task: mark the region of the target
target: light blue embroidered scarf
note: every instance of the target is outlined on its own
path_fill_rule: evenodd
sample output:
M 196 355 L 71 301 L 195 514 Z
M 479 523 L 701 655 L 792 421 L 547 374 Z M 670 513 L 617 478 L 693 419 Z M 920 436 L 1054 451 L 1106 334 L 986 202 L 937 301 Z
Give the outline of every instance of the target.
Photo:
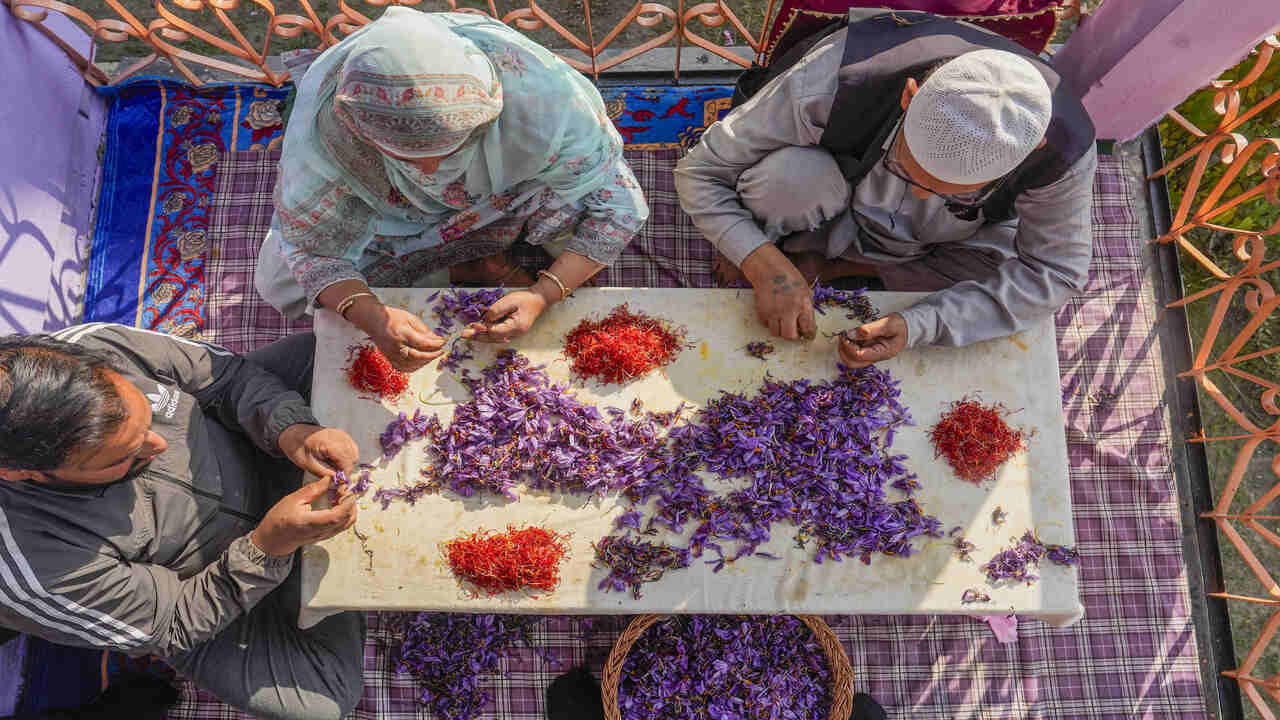
M 431 227 L 473 203 L 535 178 L 549 188 L 569 204 L 611 182 L 611 168 L 622 154 L 622 141 L 608 117 L 598 91 L 585 77 L 538 45 L 504 24 L 478 14 L 424 13 L 404 7 L 391 7 L 378 19 L 320 55 L 300 80 L 284 142 L 274 200 L 285 242 L 312 254 L 356 261 L 373 238 L 375 224 Z M 437 156 L 453 150 L 430 176 L 388 153 L 408 158 Z

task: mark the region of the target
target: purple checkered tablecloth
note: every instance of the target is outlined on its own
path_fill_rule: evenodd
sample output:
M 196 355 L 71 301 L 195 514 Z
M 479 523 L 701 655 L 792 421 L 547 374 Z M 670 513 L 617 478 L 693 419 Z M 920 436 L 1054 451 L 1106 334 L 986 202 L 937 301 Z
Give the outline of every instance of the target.
M 618 260 L 595 278 L 595 285 L 603 287 L 684 287 L 705 288 L 716 287 L 713 268 L 716 253 L 714 247 L 697 232 L 690 217 L 680 208 L 675 189 L 673 170 L 682 151 L 677 149 L 643 151 L 627 150 L 625 155 L 643 189 L 652 215 L 639 235 L 624 251 Z
M 704 288 L 717 287 L 713 271 L 715 248 L 696 231 L 690 217 L 680 208 L 675 189 L 673 171 L 682 151 L 678 148 L 653 150 L 625 150 L 625 156 L 645 193 L 651 212 L 650 218 L 639 234 L 624 250 L 618 259 L 592 279 L 591 284 L 598 287 L 685 287 Z M 516 263 L 529 270 L 545 269 L 550 263 L 550 257 L 541 249 L 518 243 L 513 247 L 513 256 Z
M 1133 193 L 1120 159 L 1101 156 L 1095 187 L 1093 264 L 1087 290 L 1057 313 L 1061 381 L 1071 464 L 1070 472 L 1085 619 L 1071 628 L 1057 629 L 1036 621 L 1022 621 L 1017 644 L 999 645 L 985 624 L 966 618 L 835 616 L 826 618 L 852 658 L 855 689 L 871 693 L 888 709 L 890 717 L 915 720 L 1104 718 L 1113 720 L 1206 718 L 1181 545 L 1181 532 L 1165 416 L 1162 360 Z M 654 210 L 642 252 L 628 251 L 626 266 L 610 270 L 610 284 L 710 286 L 712 252 L 678 209 L 669 172 L 676 159 L 671 151 L 629 153 Z M 553 667 L 523 649 L 502 661 L 500 672 L 482 681 L 496 697 L 483 720 L 536 720 L 544 717 L 542 694 L 554 676 L 582 661 L 598 671 L 627 618 L 549 617 L 540 622 L 534 638 L 563 664 Z M 270 161 L 245 162 L 233 152 L 221 165 L 219 187 L 236 195 L 215 198 L 213 220 L 239 229 L 255 217 L 253 232 L 214 227 L 215 237 L 230 241 L 208 265 L 211 279 L 227 273 L 222 264 L 251 269 L 257 245 L 266 230 Z M 395 638 L 387 617 L 371 614 L 365 657 L 366 693 L 354 716 L 362 720 L 430 717 L 416 706 L 414 683 L 394 673 Z M 251 329 L 238 326 L 264 310 L 249 308 L 211 313 L 206 327 L 220 338 L 267 340 L 284 334 L 280 325 Z M 202 719 L 243 717 L 187 685 L 183 702 L 169 717 Z M 210 308 L 227 308 L 217 298 L 211 281 Z M 241 295 L 237 303 L 262 306 L 262 301 Z M 251 278 L 236 286 L 252 291 Z
M 293 333 L 309 330 L 312 324 L 309 317 L 296 321 L 289 320 L 260 298 L 254 286 L 254 277 L 259 249 L 269 230 L 273 212 L 272 195 L 280 156 L 278 151 L 240 151 L 226 153 L 220 161 L 216 184 L 209 211 L 209 242 L 205 263 L 206 286 L 204 339 L 239 352 L 247 352 Z

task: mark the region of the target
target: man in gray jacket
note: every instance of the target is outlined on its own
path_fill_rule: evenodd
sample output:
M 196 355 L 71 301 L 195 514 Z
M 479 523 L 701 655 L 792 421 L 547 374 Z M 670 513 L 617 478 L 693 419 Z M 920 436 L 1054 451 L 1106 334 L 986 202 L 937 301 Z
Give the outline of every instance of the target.
M 243 357 L 215 346 L 113 324 L 93 323 L 46 335 L 0 337 L 0 625 L 65 644 L 156 655 L 229 704 L 269 718 L 338 718 L 355 706 L 362 691 L 363 615 L 338 614 L 305 631 L 298 629 L 299 587 L 293 556 L 300 546 L 336 535 L 355 524 L 355 498 L 344 495 L 333 508 L 311 509 L 337 471 L 351 472 L 359 450 L 345 431 L 321 427 L 308 406 L 315 336 L 297 335 Z M 304 470 L 322 479 L 301 487 Z
M 841 358 L 855 367 L 886 359 L 913 345 L 959 346 L 1012 334 L 1053 313 L 1086 283 L 1091 255 L 1091 199 L 1096 160 L 1094 129 L 1078 98 L 1049 65 L 1007 39 L 968 24 L 920 12 L 854 10 L 845 24 L 833 25 L 739 81 L 738 106 L 710 128 L 674 171 L 682 208 L 719 252 L 721 282 L 747 280 L 753 286 L 758 317 L 776 335 L 790 339 L 814 336 L 816 327 L 809 284 L 850 275 L 878 275 L 888 289 L 936 291 L 918 304 L 857 328 L 840 346 Z

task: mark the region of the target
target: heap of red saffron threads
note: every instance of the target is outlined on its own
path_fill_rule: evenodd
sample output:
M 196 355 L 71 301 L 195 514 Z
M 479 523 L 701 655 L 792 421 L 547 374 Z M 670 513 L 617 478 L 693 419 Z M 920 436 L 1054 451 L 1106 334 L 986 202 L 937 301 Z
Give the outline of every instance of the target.
M 452 572 L 458 577 L 472 584 L 490 596 L 505 592 L 527 588 L 546 591 L 554 591 L 560 582 L 560 564 L 568 550 L 568 536 L 539 526 L 520 528 L 509 526 L 506 532 L 482 530 L 450 540 L 443 545 L 444 554 Z
M 977 484 L 994 476 L 997 469 L 1024 446 L 1025 434 L 1020 430 L 1013 430 L 1003 419 L 1008 413 L 1002 405 L 985 406 L 975 400 L 965 398 L 954 402 L 928 434 L 938 457 L 944 457 L 958 476 L 967 481 Z
M 640 313 L 631 313 L 625 304 L 615 308 L 602 320 L 585 319 L 566 335 L 564 352 L 572 360 L 572 371 L 581 378 L 596 378 L 604 383 L 624 383 L 643 376 L 655 369 L 671 364 L 684 346 L 684 330 L 674 330 L 662 320 Z
M 348 381 L 356 390 L 374 395 L 382 399 L 393 400 L 401 395 L 409 385 L 408 375 L 395 369 L 383 354 L 377 348 L 370 345 L 359 345 L 350 348 L 346 373 Z

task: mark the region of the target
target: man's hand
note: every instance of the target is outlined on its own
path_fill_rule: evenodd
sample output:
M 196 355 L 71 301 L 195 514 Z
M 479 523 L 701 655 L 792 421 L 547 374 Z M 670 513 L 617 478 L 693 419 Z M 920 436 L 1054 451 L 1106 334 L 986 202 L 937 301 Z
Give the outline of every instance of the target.
M 525 290 L 520 290 L 509 293 L 490 306 L 481 321 L 473 323 L 461 332 L 461 337 L 489 343 L 505 343 L 526 333 L 550 303 L 547 297 L 535 287 Z
M 803 276 L 791 261 L 773 245 L 767 243 L 751 253 L 743 262 L 742 269 L 752 284 L 757 313 L 761 321 L 773 335 L 791 340 L 812 339 L 816 334 L 817 327 L 811 289 Z
M 366 333 L 397 370 L 408 373 L 415 371 L 444 354 L 445 340 L 430 330 L 418 316 L 404 310 L 386 306 L 372 298 L 360 298 L 347 313 L 349 320 Z
M 288 427 L 280 433 L 278 444 L 282 453 L 298 467 L 316 477 L 324 478 L 339 472 L 351 474 L 359 457 L 358 445 L 345 431 L 308 424 L 296 424 Z
M 355 495 L 348 495 L 336 506 L 320 510 L 312 510 L 311 503 L 325 495 L 332 481 L 330 476 L 306 485 L 281 500 L 271 508 L 263 519 L 250 535 L 251 542 L 269 556 L 285 556 L 291 554 L 304 545 L 327 539 L 347 530 L 355 523 L 357 514 Z
M 874 321 L 863 325 L 841 337 L 839 348 L 839 354 L 846 365 L 855 368 L 859 368 L 894 357 L 907 347 L 908 329 L 904 319 L 896 312 Z
M 731 262 L 723 253 L 718 252 L 713 265 L 713 271 L 718 287 L 725 288 L 740 288 L 750 286 L 749 281 L 742 269 Z

